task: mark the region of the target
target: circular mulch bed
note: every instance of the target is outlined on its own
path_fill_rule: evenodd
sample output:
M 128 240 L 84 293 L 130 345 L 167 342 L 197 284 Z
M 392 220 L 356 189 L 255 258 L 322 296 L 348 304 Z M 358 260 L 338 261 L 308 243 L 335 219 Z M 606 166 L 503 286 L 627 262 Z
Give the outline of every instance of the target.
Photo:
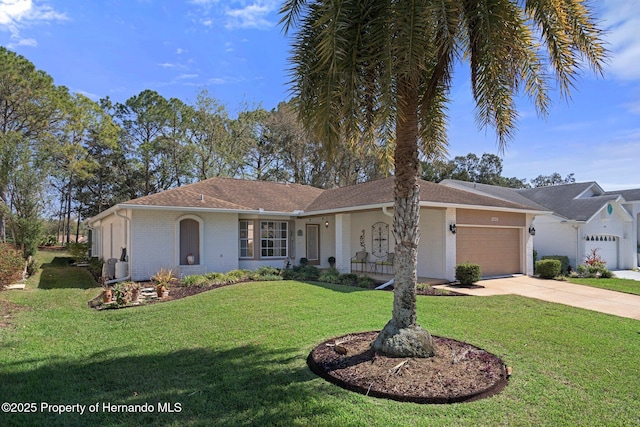
M 370 396 L 417 403 L 451 403 L 472 401 L 498 394 L 507 384 L 508 380 L 507 370 L 500 358 L 475 346 L 455 340 L 441 337 L 433 337 L 436 347 L 436 356 L 429 358 L 395 358 L 378 355 L 369 347 L 380 331 L 371 331 L 346 335 L 328 340 L 315 347 L 306 360 L 313 372 L 328 381 L 346 389 Z

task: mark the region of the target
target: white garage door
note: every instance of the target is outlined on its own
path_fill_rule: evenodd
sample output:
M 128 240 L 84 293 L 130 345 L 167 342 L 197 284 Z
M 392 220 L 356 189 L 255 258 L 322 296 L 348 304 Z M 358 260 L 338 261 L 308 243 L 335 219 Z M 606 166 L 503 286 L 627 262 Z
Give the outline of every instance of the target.
M 585 258 L 591 254 L 592 249 L 597 249 L 597 253 L 606 263 L 607 269 L 614 270 L 618 268 L 618 239 L 616 236 L 604 235 L 592 235 L 587 237 L 585 248 L 586 249 Z
M 457 263 L 469 262 L 481 265 L 482 277 L 522 273 L 520 262 L 521 255 L 520 234 L 520 228 L 494 228 L 472 227 L 457 227 L 456 256 Z

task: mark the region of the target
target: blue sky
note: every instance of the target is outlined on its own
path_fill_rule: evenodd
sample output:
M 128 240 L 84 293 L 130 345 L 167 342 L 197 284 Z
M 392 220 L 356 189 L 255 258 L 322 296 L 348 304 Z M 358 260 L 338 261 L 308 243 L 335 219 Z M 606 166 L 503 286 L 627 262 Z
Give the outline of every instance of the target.
M 24 56 L 53 77 L 56 83 L 96 100 L 107 95 L 116 101 L 122 102 L 146 89 L 156 90 L 166 98 L 176 97 L 192 103 L 198 91 L 205 88 L 234 114 L 245 106 L 271 108 L 289 98 L 287 78 L 289 43 L 278 26 L 279 0 L 0 0 L 0 44 Z M 596 181 L 606 189 L 640 188 L 640 38 L 636 35 L 640 24 L 640 2 L 636 0 L 601 0 L 592 2 L 604 28 L 611 56 L 603 78 L 585 71 L 568 102 L 553 93 L 553 105 L 547 118 L 538 118 L 532 104 L 525 100 L 521 102 L 517 133 L 503 154 L 504 176 L 528 179 L 557 172 L 564 176 L 573 172 L 578 181 Z M 458 67 L 452 92 L 453 101 L 449 111 L 449 156 L 489 153 L 499 154 L 493 130 L 478 130 L 474 120 L 473 103 L 465 67 Z

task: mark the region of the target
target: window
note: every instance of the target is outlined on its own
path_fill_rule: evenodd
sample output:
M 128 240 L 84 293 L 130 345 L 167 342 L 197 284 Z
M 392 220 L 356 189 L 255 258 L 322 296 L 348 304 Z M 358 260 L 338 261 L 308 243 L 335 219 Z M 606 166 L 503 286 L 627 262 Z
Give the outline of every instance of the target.
M 240 221 L 240 258 L 254 258 L 254 226 L 253 221 Z
M 283 221 L 262 221 L 260 224 L 260 240 L 261 256 L 262 258 L 275 257 L 288 257 L 288 223 Z

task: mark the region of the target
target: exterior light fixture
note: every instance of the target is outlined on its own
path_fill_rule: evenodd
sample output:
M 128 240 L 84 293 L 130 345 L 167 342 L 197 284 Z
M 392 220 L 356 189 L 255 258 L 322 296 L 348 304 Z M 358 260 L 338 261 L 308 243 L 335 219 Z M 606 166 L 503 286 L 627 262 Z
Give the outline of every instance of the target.
M 533 225 L 529 227 L 528 231 L 531 236 L 535 236 L 536 232 L 536 231 Z
M 457 230 L 457 227 L 455 223 L 451 223 L 453 224 L 450 224 L 449 229 L 452 234 L 456 234 Z
M 329 226 L 329 222 L 327 219 L 324 224 L 327 229 Z

